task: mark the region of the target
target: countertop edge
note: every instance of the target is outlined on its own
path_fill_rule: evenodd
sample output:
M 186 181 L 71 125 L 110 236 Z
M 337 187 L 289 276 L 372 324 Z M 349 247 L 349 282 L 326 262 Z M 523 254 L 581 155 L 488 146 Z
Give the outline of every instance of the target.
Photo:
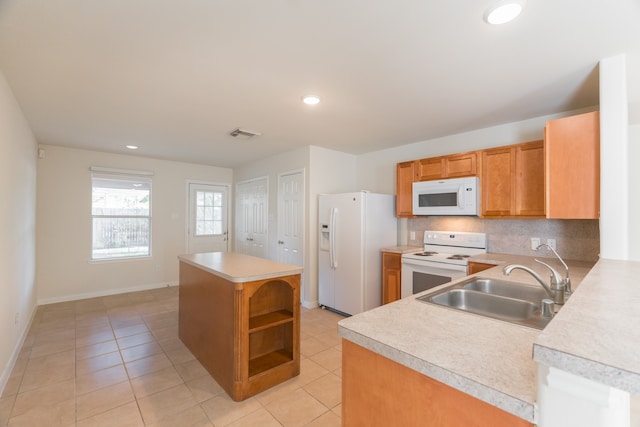
M 188 264 L 201 269 L 226 280 L 233 283 L 242 283 L 254 281 L 281 277 L 299 274 L 302 274 L 304 268 L 294 266 L 290 269 L 280 270 L 280 271 L 261 274 L 255 274 L 248 276 L 238 276 L 230 275 L 206 265 L 190 259 L 186 256 L 180 255 L 178 258 L 180 262 L 184 262 Z M 269 259 L 264 261 L 270 261 Z M 277 263 L 281 265 L 285 264 Z
M 534 424 L 535 420 L 536 408 L 535 403 L 526 402 L 470 379 L 462 375 L 456 374 L 438 366 L 350 330 L 338 324 L 338 332 L 344 338 L 367 349 L 442 383 L 476 398 Z
M 640 375 L 636 373 L 612 366 L 607 365 L 597 361 L 587 359 L 538 344 L 534 343 L 533 354 L 534 361 L 571 373 L 578 376 L 616 388 L 628 391 L 632 393 L 640 394 Z
M 640 334 L 638 329 L 629 325 L 636 325 L 640 317 L 637 306 L 640 301 L 640 290 L 637 286 L 637 278 L 640 273 L 640 261 L 600 259 L 585 278 L 580 286 L 565 306 L 539 336 L 534 343 L 534 361 L 598 382 L 605 385 L 632 393 L 640 394 L 640 363 L 637 357 Z

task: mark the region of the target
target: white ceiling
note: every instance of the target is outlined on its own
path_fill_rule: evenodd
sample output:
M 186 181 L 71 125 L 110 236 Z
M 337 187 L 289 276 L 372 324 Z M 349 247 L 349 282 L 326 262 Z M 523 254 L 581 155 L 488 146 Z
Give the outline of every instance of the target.
M 0 0 L 0 64 L 40 143 L 125 153 L 124 144 L 139 144 L 138 155 L 231 167 L 301 146 L 316 145 L 356 154 L 598 104 L 598 60 L 626 52 L 631 105 L 640 105 L 640 0 L 529 0 L 523 14 L 512 23 L 492 27 L 482 20 L 484 10 L 496 0 L 129 0 Z M 263 133 L 253 140 L 237 140 L 227 134 L 237 126 Z M 314 108 L 301 104 L 301 96 L 308 93 L 318 94 L 323 101 Z

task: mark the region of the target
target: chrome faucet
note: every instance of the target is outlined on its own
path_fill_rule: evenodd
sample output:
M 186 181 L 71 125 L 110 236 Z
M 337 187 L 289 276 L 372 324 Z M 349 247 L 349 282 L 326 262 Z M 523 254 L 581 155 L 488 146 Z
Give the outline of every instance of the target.
M 535 261 L 547 267 L 551 272 L 551 286 L 547 285 L 540 275 L 528 267 L 517 264 L 511 264 L 504 267 L 503 274 L 508 276 L 515 269 L 519 269 L 525 271 L 533 276 L 540 284 L 551 298 L 555 304 L 564 304 L 564 286 L 561 278 L 558 272 L 551 266 L 539 260 L 535 259 Z
M 567 265 L 557 252 L 553 247 L 547 244 L 541 244 L 535 249 L 538 250 L 542 247 L 545 247 L 552 252 L 556 256 L 563 266 L 565 270 L 565 277 L 562 283 L 564 287 L 565 299 L 569 297 L 572 293 L 572 289 L 571 282 L 569 275 L 569 269 Z

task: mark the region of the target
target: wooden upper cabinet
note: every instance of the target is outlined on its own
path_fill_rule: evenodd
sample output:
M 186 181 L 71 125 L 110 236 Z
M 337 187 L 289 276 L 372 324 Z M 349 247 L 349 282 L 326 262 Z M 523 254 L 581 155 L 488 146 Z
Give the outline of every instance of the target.
M 544 168 L 544 142 L 541 140 L 523 144 L 520 144 L 515 147 L 516 168 L 515 183 L 515 216 L 536 216 L 541 217 L 545 216 L 545 191 Z
M 600 167 L 599 112 L 592 112 L 548 121 L 545 128 L 546 198 L 546 218 L 567 219 L 599 219 L 600 191 Z
M 451 178 L 458 177 L 475 176 L 477 173 L 477 152 L 472 152 L 470 153 L 465 153 L 453 155 L 445 157 L 445 177 Z
M 418 161 L 408 161 L 408 162 L 397 163 L 396 196 L 396 217 L 409 217 L 413 216 L 412 211 L 412 185 L 415 179 L 415 166 Z
M 471 152 L 469 153 L 464 153 L 418 160 L 416 168 L 416 181 L 423 181 L 458 177 L 475 176 L 477 173 L 477 152 Z
M 417 161 L 417 168 L 416 172 L 417 176 L 417 181 L 422 181 L 439 179 L 443 177 L 445 169 L 444 164 L 444 157 L 436 157 L 434 158 L 428 158 L 422 159 Z
M 485 217 L 514 217 L 518 216 L 537 217 L 544 217 L 545 213 L 544 150 L 543 140 L 490 149 L 482 151 L 481 180 L 481 215 Z
M 488 217 L 499 216 L 509 216 L 513 214 L 514 210 L 514 189 L 515 183 L 513 178 L 515 174 L 515 159 L 514 152 L 511 146 L 483 150 L 482 155 L 481 190 L 481 214 Z

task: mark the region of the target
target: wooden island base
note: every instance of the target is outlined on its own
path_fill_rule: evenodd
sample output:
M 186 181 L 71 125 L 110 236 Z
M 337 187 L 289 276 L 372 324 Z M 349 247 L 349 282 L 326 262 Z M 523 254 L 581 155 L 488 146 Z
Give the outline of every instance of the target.
M 300 370 L 299 341 L 299 320 L 300 274 L 295 274 L 250 281 L 234 282 L 180 259 L 179 312 L 179 337 L 205 368 L 234 401 L 241 401 L 299 374 Z

